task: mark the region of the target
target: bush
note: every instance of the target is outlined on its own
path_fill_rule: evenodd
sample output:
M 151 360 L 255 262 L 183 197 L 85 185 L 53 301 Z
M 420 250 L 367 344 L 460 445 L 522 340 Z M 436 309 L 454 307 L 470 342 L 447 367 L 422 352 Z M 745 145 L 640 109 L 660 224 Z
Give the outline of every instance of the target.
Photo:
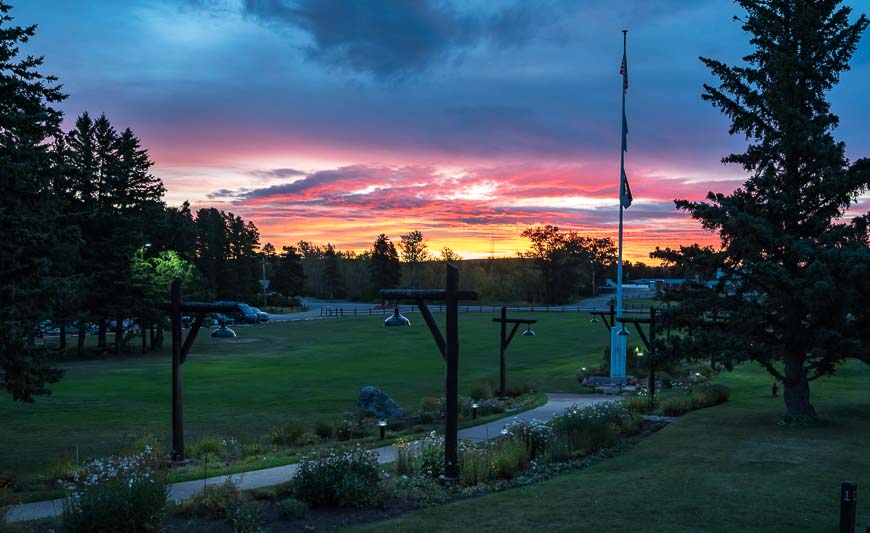
M 524 443 L 518 440 L 510 439 L 505 439 L 499 443 L 492 454 L 492 473 L 493 477 L 503 479 L 508 479 L 514 476 L 518 472 L 523 470 L 528 466 L 530 459 L 530 454 L 528 449 Z
M 292 519 L 303 519 L 308 512 L 308 505 L 304 502 L 295 498 L 288 498 L 275 505 L 279 516 L 283 518 Z
M 297 439 L 306 431 L 303 425 L 297 422 L 287 422 L 289 423 L 280 424 L 273 427 L 269 435 L 271 443 L 277 446 L 291 446 L 296 444 Z
M 231 512 L 243 503 L 243 496 L 237 482 L 230 476 L 224 483 L 205 486 L 202 491 L 197 492 L 189 499 L 181 503 L 179 511 L 185 516 L 207 517 L 212 519 L 219 518 L 227 518 Z
M 305 432 L 296 439 L 296 444 L 300 446 L 309 446 L 321 443 L 321 439 L 319 436 L 309 432 Z
M 694 409 L 694 405 L 693 398 L 684 396 L 680 396 L 676 397 L 667 397 L 662 399 L 659 403 L 657 410 L 660 413 L 665 416 L 680 416 Z
M 324 439 L 332 438 L 335 434 L 335 425 L 332 421 L 326 420 L 320 420 L 315 424 L 314 433 Z
M 443 414 L 441 402 L 438 398 L 432 397 L 425 397 L 420 400 L 419 417 L 422 423 L 429 423 L 441 418 Z
M 113 457 L 95 460 L 87 464 L 73 476 L 72 482 L 66 485 L 66 496 L 63 503 L 62 522 L 66 530 L 72 532 L 115 531 L 159 531 L 162 526 L 167 495 L 167 487 L 164 473 L 160 471 L 160 459 L 147 446 L 141 453 L 125 457 Z
M 355 416 L 351 413 L 345 413 L 342 420 L 336 429 L 336 436 L 339 441 L 347 441 L 353 438 L 361 438 L 366 436 L 366 430 L 363 416 Z
M 217 436 L 208 435 L 199 439 L 196 443 L 192 445 L 188 451 L 188 456 L 195 458 L 202 458 L 207 455 L 222 456 L 224 451 L 223 439 Z
M 517 420 L 507 426 L 507 435 L 512 439 L 523 444 L 529 452 L 530 458 L 534 459 L 545 450 L 552 439 L 552 428 L 545 422 L 534 420 L 529 421 L 521 420 Z
M 512 397 L 516 397 L 524 395 L 530 393 L 531 389 L 528 384 L 524 383 L 522 384 L 513 384 L 508 386 L 506 390 L 507 396 Z
M 481 449 L 477 447 L 467 447 L 463 451 L 460 457 L 461 481 L 464 484 L 469 486 L 488 481 L 491 479 L 491 457 L 487 450 Z
M 146 433 L 132 443 L 129 450 L 128 449 L 130 455 L 142 452 L 147 448 L 151 449 L 153 454 L 157 457 L 166 457 L 168 454 L 164 445 L 164 441 L 151 433 Z
M 472 385 L 469 391 L 469 395 L 476 400 L 484 400 L 493 398 L 494 395 L 493 390 L 493 386 L 487 381 L 482 381 L 484 382 L 479 382 Z
M 437 478 L 443 473 L 444 455 L 444 437 L 434 431 L 419 441 L 409 441 L 405 439 L 399 439 L 395 444 L 397 451 L 397 459 L 396 472 L 400 475 L 420 475 L 431 478 Z
M 622 403 L 626 409 L 643 414 L 649 413 L 651 410 L 649 399 L 644 393 L 644 395 L 628 396 L 623 399 Z
M 494 398 L 492 399 L 478 401 L 478 416 L 486 416 L 504 412 L 505 408 L 504 402 Z
M 264 531 L 261 526 L 262 517 L 261 516 L 260 504 L 256 502 L 249 502 L 238 506 L 231 510 L 227 514 L 227 523 L 231 526 L 233 533 L 258 533 Z
M 638 430 L 642 422 L 637 415 L 630 412 L 624 407 L 616 403 L 601 403 L 585 406 L 574 406 L 553 418 L 550 423 L 555 439 L 564 439 L 572 452 L 589 453 L 598 449 L 613 446 L 620 435 L 630 434 Z
M 379 468 L 376 453 L 358 448 L 350 452 L 341 453 L 331 452 L 311 458 L 303 457 L 299 463 L 299 467 L 293 479 L 297 497 L 312 507 L 328 506 L 353 507 L 368 507 L 383 504 L 383 492 L 380 485 Z

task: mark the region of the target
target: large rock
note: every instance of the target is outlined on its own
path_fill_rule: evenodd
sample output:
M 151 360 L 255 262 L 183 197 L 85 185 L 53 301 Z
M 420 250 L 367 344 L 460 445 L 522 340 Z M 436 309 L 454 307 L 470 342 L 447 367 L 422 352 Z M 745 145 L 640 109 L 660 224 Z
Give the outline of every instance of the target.
M 385 393 L 376 387 L 370 386 L 366 386 L 360 390 L 357 406 L 360 410 L 377 417 L 382 418 L 399 418 L 403 416 L 403 411 L 402 407 Z

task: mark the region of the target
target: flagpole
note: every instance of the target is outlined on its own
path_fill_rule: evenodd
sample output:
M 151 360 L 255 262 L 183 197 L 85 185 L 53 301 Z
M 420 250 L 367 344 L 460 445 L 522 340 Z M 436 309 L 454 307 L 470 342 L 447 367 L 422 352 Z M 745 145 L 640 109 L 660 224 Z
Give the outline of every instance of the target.
M 617 284 L 616 307 L 616 317 L 621 320 L 623 313 L 623 230 L 624 208 L 623 204 L 624 184 L 624 158 L 625 148 L 624 141 L 626 133 L 625 128 L 625 91 L 624 78 L 621 82 L 622 89 L 621 130 L 623 141 L 620 150 L 621 157 L 619 179 L 619 219 L 618 242 Z M 614 374 L 613 361 L 611 363 L 611 377 L 625 377 L 625 359 L 624 338 L 613 334 L 611 338 L 615 345 L 616 356 L 621 364 L 617 365 L 621 371 Z M 627 30 L 623 30 L 624 43 L 624 59 L 626 56 Z M 615 322 L 613 328 L 618 329 L 624 328 L 624 324 L 619 328 Z

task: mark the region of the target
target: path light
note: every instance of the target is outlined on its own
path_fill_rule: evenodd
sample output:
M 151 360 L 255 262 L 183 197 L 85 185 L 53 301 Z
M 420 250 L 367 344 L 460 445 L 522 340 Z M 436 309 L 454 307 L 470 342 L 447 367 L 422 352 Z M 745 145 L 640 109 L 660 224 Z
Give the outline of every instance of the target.
M 506 436 L 509 433 L 507 425 L 505 425 L 501 431 L 501 434 Z
M 530 329 L 532 328 L 529 326 L 531 325 L 527 326 L 527 330 L 522 333 L 522 336 L 530 337 L 536 335 L 534 331 Z
M 477 417 L 479 405 L 476 401 L 471 404 L 472 411 L 472 415 L 473 419 L 476 419 Z
M 394 314 L 389 317 L 384 321 L 384 325 L 388 327 L 399 326 L 411 326 L 410 320 L 404 316 L 400 314 L 398 305 L 394 309 Z
M 385 439 L 385 435 L 387 424 L 387 423 L 386 419 L 381 419 L 378 423 L 379 430 L 380 434 L 380 440 L 384 440 Z

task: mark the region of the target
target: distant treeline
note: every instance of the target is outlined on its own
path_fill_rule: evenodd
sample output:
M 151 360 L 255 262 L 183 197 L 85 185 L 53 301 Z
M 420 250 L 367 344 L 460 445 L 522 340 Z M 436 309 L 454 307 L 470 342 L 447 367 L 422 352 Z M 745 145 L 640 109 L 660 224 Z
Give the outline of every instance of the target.
M 461 285 L 465 288 L 478 291 L 484 303 L 511 303 L 566 304 L 596 293 L 596 288 L 608 278 L 616 279 L 616 248 L 611 238 L 587 237 L 549 225 L 529 228 L 522 234 L 530 239 L 530 249 L 512 258 L 495 258 L 464 260 L 449 248 L 444 248 L 435 255 L 428 250 L 423 233 L 417 230 L 401 235 L 397 245 L 385 234 L 379 235 L 368 250 L 361 253 L 336 250 L 332 244 L 321 245 L 301 240 L 294 246 L 284 246 L 280 252 L 267 242 L 262 251 L 267 261 L 267 277 L 271 279 L 271 289 L 285 295 L 306 295 L 325 299 L 378 300 L 378 289 L 399 287 L 414 288 L 443 288 L 445 281 L 444 261 L 449 261 L 459 265 Z M 624 279 L 650 277 L 670 277 L 671 273 L 668 268 L 624 261 Z

